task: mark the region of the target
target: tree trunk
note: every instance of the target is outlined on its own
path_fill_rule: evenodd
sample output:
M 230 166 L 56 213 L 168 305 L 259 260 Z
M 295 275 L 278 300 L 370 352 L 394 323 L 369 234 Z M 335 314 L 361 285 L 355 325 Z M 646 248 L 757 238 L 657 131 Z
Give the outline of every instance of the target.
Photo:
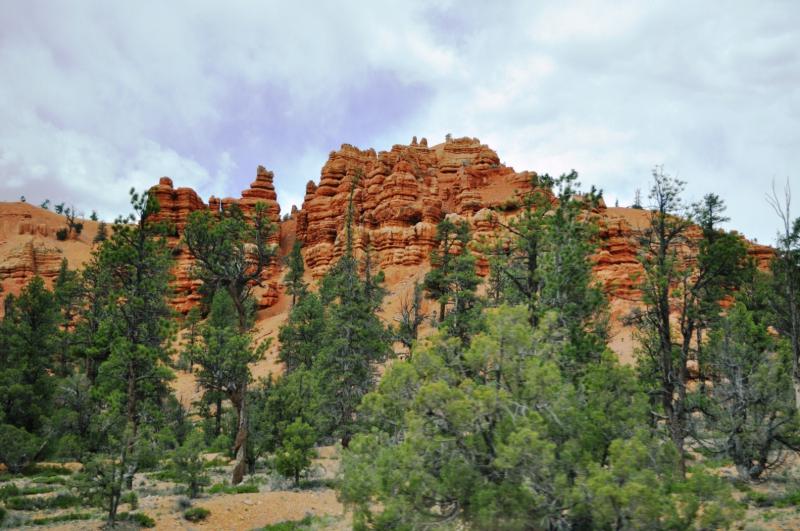
M 215 420 L 215 437 L 219 436 L 221 432 L 222 412 L 222 397 L 218 395 L 216 399 Z
M 240 392 L 230 398 L 237 410 L 238 420 L 237 424 L 238 426 L 236 438 L 234 443 L 235 463 L 232 474 L 231 485 L 238 485 L 243 479 L 246 468 L 246 449 L 248 432 L 248 428 L 246 404 L 246 393 L 247 389 L 245 384 Z

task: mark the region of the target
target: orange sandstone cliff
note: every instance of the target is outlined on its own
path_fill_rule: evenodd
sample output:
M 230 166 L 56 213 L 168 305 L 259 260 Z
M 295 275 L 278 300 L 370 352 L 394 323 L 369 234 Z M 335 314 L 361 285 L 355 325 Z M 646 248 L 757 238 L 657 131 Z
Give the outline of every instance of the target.
M 257 202 L 265 202 L 271 220 L 278 226 L 272 240 L 285 255 L 295 239 L 302 241 L 308 279 L 319 279 L 344 251 L 343 231 L 351 185 L 355 180 L 354 199 L 355 242 L 357 250 L 369 249 L 386 274 L 388 294 L 383 310 L 388 322 L 396 316 L 400 301 L 429 268 L 428 257 L 433 246 L 437 223 L 446 216 L 470 222 L 476 240 L 494 233 L 498 229 L 496 219 L 514 214 L 519 194 L 530 190 L 536 181 L 535 172 L 518 172 L 502 163 L 496 152 L 473 138 L 448 139 L 443 143 L 429 147 L 427 140 L 414 138 L 409 145 L 395 145 L 389 151 L 362 150 L 347 144 L 329 154 L 318 181 L 308 181 L 302 206 L 281 222 L 273 173 L 259 165 L 254 182 L 236 198 L 210 198 L 207 204 L 190 188 L 174 187 L 172 180 L 165 176 L 151 189 L 162 206 L 158 218 L 175 226 L 170 241 L 176 259 L 173 304 L 178 311 L 185 313 L 199 300 L 198 283 L 192 276 L 193 260 L 179 240 L 191 212 L 206 209 L 216 212 L 234 203 L 249 213 Z M 62 258 L 67 257 L 72 267 L 78 267 L 89 258 L 96 224 L 88 222 L 80 239 L 58 242 L 54 231 L 64 225 L 62 217 L 27 204 L 0 202 L 0 282 L 5 294 L 16 292 L 37 273 L 52 282 Z M 600 246 L 594 258 L 596 276 L 610 297 L 612 321 L 612 347 L 626 358 L 633 347 L 629 332 L 619 326 L 618 319 L 641 298 L 633 279 L 641 269 L 636 259 L 638 231 L 647 224 L 648 211 L 600 206 L 598 212 Z M 256 291 L 261 309 L 258 328 L 266 336 L 273 335 L 288 309 L 280 282 L 283 272 L 279 259 L 263 275 L 264 286 Z M 762 265 L 772 254 L 770 247 L 751 245 L 751 252 Z M 478 259 L 479 274 L 486 275 L 489 267 L 485 260 Z

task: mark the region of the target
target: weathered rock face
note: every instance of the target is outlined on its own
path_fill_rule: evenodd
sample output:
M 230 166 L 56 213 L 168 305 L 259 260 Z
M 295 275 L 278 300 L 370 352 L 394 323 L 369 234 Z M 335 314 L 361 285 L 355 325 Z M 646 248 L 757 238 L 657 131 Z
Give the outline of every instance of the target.
M 63 256 L 61 249 L 48 246 L 43 242 L 32 239 L 10 250 L 0 265 L 0 279 L 9 280 L 21 286 L 25 284 L 35 276 L 40 276 L 47 280 L 53 280 L 58 274 Z
M 426 261 L 433 246 L 437 223 L 447 214 L 456 214 L 475 225 L 478 220 L 485 222 L 486 216 L 476 215 L 483 209 L 498 206 L 512 198 L 517 191 L 529 189 L 535 174 L 527 172 L 519 173 L 501 164 L 496 153 L 476 139 L 460 138 L 429 148 L 426 139 L 406 146 L 396 145 L 389 151 L 360 150 L 345 143 L 339 151 L 332 152 L 322 170 L 319 185 L 309 181 L 302 209 L 297 214 L 296 237 L 304 242 L 304 254 L 308 268 L 315 277 L 321 276 L 343 252 L 345 222 L 351 185 L 355 180 L 354 199 L 354 224 L 356 228 L 356 248 L 362 250 L 370 247 L 383 267 L 394 265 L 407 266 L 418 265 Z M 477 223 L 479 230 L 491 230 L 491 224 Z
M 173 305 L 183 313 L 199 302 L 199 282 L 192 278 L 193 259 L 180 241 L 190 213 L 199 210 L 219 211 L 235 204 L 251 214 L 257 202 L 265 202 L 270 219 L 280 228 L 271 238 L 285 256 L 296 238 L 302 241 L 307 273 L 319 279 L 344 251 L 344 228 L 351 185 L 355 181 L 353 193 L 354 243 L 359 253 L 369 248 L 380 268 L 396 270 L 395 278 L 406 277 L 408 272 L 426 268 L 434 242 L 437 223 L 445 217 L 470 223 L 475 241 L 496 234 L 499 228 L 498 221 L 518 213 L 519 195 L 529 192 L 538 180 L 535 172 L 519 172 L 501 163 L 498 154 L 475 138 L 447 139 L 444 143 L 430 147 L 426 139 L 413 139 L 409 145 L 395 145 L 388 151 L 362 150 L 347 144 L 330 154 L 317 183 L 309 180 L 302 208 L 293 210 L 289 219 L 281 222 L 273 173 L 259 165 L 254 182 L 237 198 L 210 198 L 207 205 L 191 188 L 174 188 L 172 180 L 164 176 L 152 190 L 162 206 L 157 218 L 171 223 L 176 227 L 170 241 L 176 261 Z M 600 245 L 594 257 L 594 272 L 611 298 L 612 312 L 619 315 L 641 299 L 635 277 L 642 270 L 637 260 L 639 231 L 647 224 L 647 211 L 600 206 L 597 211 Z M 7 221 L 0 217 L 0 249 L 3 235 L 13 234 L 16 239 L 5 246 L 13 251 L 0 260 L 0 282 L 25 284 L 34 274 L 55 277 L 60 262 L 59 245 L 47 246 L 61 222 L 57 217 L 36 219 L 27 211 Z M 262 274 L 263 286 L 255 291 L 260 308 L 273 307 L 281 298 L 281 261 L 277 261 Z M 751 244 L 750 253 L 763 268 L 772 256 L 772 248 Z M 488 262 L 478 255 L 478 274 L 488 275 Z M 81 264 L 70 259 L 73 268 Z
M 155 220 L 171 222 L 175 230 L 169 240 L 176 262 L 173 272 L 174 279 L 172 304 L 180 313 L 186 313 L 200 301 L 199 287 L 201 283 L 195 279 L 192 270 L 194 266 L 193 258 L 186 248 L 179 243 L 191 212 L 202 210 L 218 212 L 234 204 L 238 205 L 246 214 L 252 214 L 257 203 L 262 202 L 266 204 L 268 216 L 277 228 L 271 239 L 271 243 L 277 244 L 280 240 L 280 211 L 273 182 L 274 174 L 262 166 L 258 166 L 255 180 L 248 189 L 243 191 L 240 199 L 229 198 L 219 199 L 211 197 L 207 206 L 192 188 L 174 188 L 171 178 L 163 177 L 151 190 L 159 201 L 160 209 Z M 276 303 L 278 296 L 278 284 L 272 279 L 278 275 L 278 264 L 264 272 L 265 288 L 259 298 L 259 304 L 263 309 Z

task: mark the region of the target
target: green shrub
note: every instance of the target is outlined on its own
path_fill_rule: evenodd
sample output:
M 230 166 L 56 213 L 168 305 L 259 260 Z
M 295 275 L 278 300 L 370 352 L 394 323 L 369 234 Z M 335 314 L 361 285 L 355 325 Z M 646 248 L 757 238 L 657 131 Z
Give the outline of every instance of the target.
M 136 513 L 123 512 L 118 515 L 118 520 L 131 522 L 135 523 L 141 527 L 146 528 L 151 528 L 155 527 L 156 523 L 154 519 L 146 514 L 138 512 Z
M 18 496 L 22 493 L 15 483 L 11 483 L 0 487 L 0 501 L 11 497 Z
M 39 526 L 49 525 L 54 523 L 92 519 L 95 516 L 90 513 L 79 513 L 72 513 L 54 516 L 31 519 L 28 523 L 32 525 Z
M 189 521 L 196 522 L 204 520 L 210 515 L 210 511 L 202 507 L 195 507 L 189 509 L 184 512 L 184 518 Z
M 234 486 L 227 485 L 226 483 L 218 483 L 210 487 L 208 491 L 209 494 L 216 494 L 220 493 L 229 494 L 258 493 L 259 489 L 258 485 L 251 483 L 246 483 Z
M 60 465 L 48 465 L 38 464 L 29 468 L 24 471 L 25 475 L 31 476 L 32 475 L 44 477 L 52 477 L 72 474 L 72 470 Z
M 21 496 L 11 497 L 6 500 L 6 506 L 12 510 L 31 511 L 56 508 L 63 509 L 75 506 L 80 505 L 81 499 L 74 495 L 65 493 L 52 497 L 47 498 L 41 497 L 31 497 Z
M 0 463 L 4 464 L 11 473 L 19 473 L 31 463 L 41 448 L 41 440 L 36 436 L 22 429 L 8 424 L 0 425 Z
M 56 238 L 60 241 L 64 241 L 67 239 L 68 235 L 68 229 L 64 228 L 63 228 L 56 231 Z
M 793 506 L 800 506 L 800 490 L 795 491 L 791 492 L 785 494 L 775 502 L 775 506 L 783 508 Z
M 138 498 L 137 494 L 133 491 L 129 491 L 122 495 L 120 499 L 121 503 L 125 503 L 129 504 L 130 508 L 134 510 L 138 508 Z
M 756 491 L 750 491 L 747 496 L 748 501 L 757 507 L 770 507 L 774 505 L 774 500 L 772 496 L 767 493 L 760 492 Z
M 309 515 L 300 520 L 292 521 L 285 521 L 269 525 L 265 526 L 262 531 L 303 531 L 311 529 L 317 519 L 314 517 Z
M 0 507 L 0 526 L 3 523 L 7 514 L 7 510 L 3 507 Z

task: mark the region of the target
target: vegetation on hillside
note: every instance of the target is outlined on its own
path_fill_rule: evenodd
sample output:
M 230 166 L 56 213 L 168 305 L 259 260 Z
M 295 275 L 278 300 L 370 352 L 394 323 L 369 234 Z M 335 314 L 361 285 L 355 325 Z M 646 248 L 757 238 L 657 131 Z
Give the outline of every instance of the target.
M 191 506 L 193 498 L 223 493 L 254 493 L 263 487 L 247 477 L 267 467 L 294 489 L 308 485 L 319 445 L 340 444 L 341 467 L 335 484 L 358 529 L 704 529 L 728 527 L 743 517 L 747 506 L 792 504 L 796 495 L 763 497 L 749 487 L 785 469 L 786 456 L 800 450 L 798 399 L 800 375 L 800 220 L 790 220 L 788 206 L 772 196 L 783 225 L 775 257 L 767 271 L 755 267 L 740 236 L 723 231 L 725 204 L 713 193 L 694 205 L 684 204 L 683 183 L 656 169 L 647 206 L 649 221 L 640 234 L 642 304 L 626 318 L 637 330 L 639 349 L 636 367 L 622 366 L 609 348 L 608 304 L 591 271 L 598 233 L 594 213 L 602 194 L 580 192 L 576 174 L 538 177 L 531 191 L 515 199 L 515 215 L 498 217 L 499 230 L 492 241 L 475 242 L 468 223 L 449 215 L 438 224 L 430 271 L 402 303 L 395 327 L 378 317 L 387 291 L 370 249 L 356 242 L 355 177 L 341 235 L 341 256 L 315 286 L 305 283 L 302 243 L 297 241 L 286 260 L 285 288 L 292 300 L 289 314 L 278 335 L 283 373 L 255 381 L 250 370 L 270 345 L 255 338 L 253 289 L 278 258 L 265 205 L 191 214 L 181 243 L 193 255 L 205 298 L 203 304 L 182 319 L 169 306 L 173 253 L 166 240 L 175 230 L 154 220 L 159 207 L 152 195 L 131 193 L 132 212 L 95 238 L 91 260 L 77 272 L 65 260 L 51 290 L 37 276 L 17 296 L 7 295 L 0 327 L 0 461 L 6 469 L 0 485 L 0 516 L 22 525 L 25 511 L 83 507 L 44 519 L 41 524 L 93 518 L 95 509 L 112 525 L 121 518 L 150 526 L 152 519 L 136 510 L 135 475 L 171 481 L 185 498 L 180 513 L 191 522 L 210 517 L 208 510 Z M 169 389 L 176 366 L 193 373 L 203 394 L 188 410 Z M 46 473 L 36 465 L 46 460 L 78 460 L 85 466 L 78 473 Z M 234 459 L 230 480 L 221 483 L 217 465 Z M 479 254 L 488 260 L 486 287 L 475 269 Z M 75 234 L 74 209 L 56 205 Z M 305 521 L 279 525 L 295 528 L 313 524 Z M 402 345 L 403 355 L 395 360 L 393 345 Z

